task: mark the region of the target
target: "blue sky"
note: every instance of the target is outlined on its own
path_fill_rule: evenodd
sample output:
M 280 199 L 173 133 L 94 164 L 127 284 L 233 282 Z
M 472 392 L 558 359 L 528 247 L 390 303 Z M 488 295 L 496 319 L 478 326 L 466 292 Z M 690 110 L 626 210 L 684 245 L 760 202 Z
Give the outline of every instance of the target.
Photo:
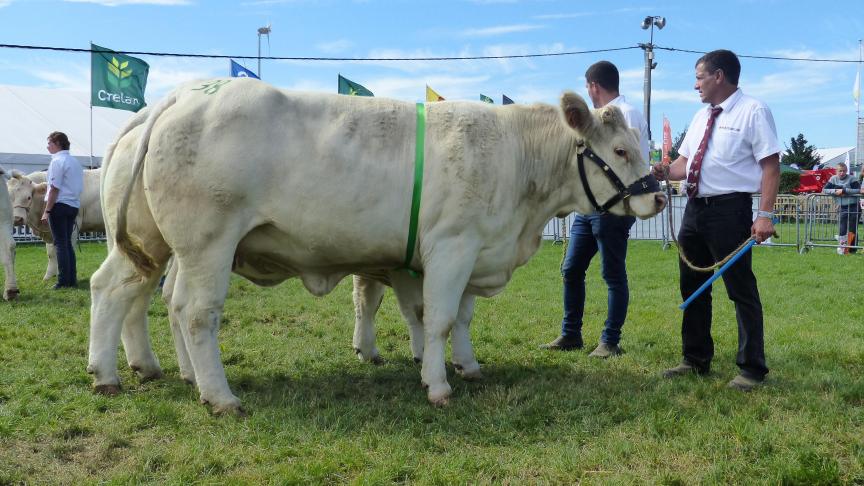
M 743 55 L 858 60 L 858 39 L 864 38 L 864 18 L 861 0 L 830 1 L 728 0 L 723 2 L 681 1 L 648 2 L 623 0 L 615 2 L 539 0 L 384 1 L 372 0 L 0 0 L 0 43 L 85 48 L 92 42 L 115 50 L 256 56 L 259 26 L 272 25 L 269 47 L 263 41 L 262 55 L 289 57 L 426 57 L 533 54 L 629 47 L 649 41 L 649 32 L 639 27 L 646 15 L 666 16 L 666 28 L 654 31 L 655 45 L 697 51 L 727 48 Z M 426 83 L 447 99 L 477 100 L 481 92 L 500 102 L 502 92 L 519 103 L 556 102 L 562 90 L 573 89 L 584 96 L 584 70 L 593 62 L 605 58 L 620 67 L 622 93 L 637 107 L 643 104 L 644 57 L 640 48 L 620 51 L 544 58 L 476 61 L 356 62 L 262 61 L 263 79 L 277 86 L 290 89 L 335 91 L 338 73 L 369 88 L 377 95 L 412 101 L 423 101 Z M 742 59 L 741 88 L 767 102 L 773 111 L 782 144 L 800 132 L 817 147 L 854 146 L 856 110 L 851 91 L 859 64 Z M 673 135 L 685 128 L 701 103 L 693 88 L 693 66 L 699 54 L 657 50 L 653 80 L 651 128 L 655 139 L 660 139 L 663 113 L 670 119 Z M 90 62 L 88 54 L 0 49 L 0 84 L 88 90 Z M 146 98 L 151 104 L 173 87 L 186 80 L 226 75 L 228 60 L 140 56 L 152 66 Z M 257 70 L 256 60 L 243 60 L 248 69 Z

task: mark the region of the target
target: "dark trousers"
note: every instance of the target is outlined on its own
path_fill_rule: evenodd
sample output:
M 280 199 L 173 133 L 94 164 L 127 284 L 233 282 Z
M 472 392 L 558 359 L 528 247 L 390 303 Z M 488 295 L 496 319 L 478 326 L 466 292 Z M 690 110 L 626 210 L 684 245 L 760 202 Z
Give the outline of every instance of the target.
M 49 223 L 55 247 L 58 266 L 58 286 L 65 287 L 73 287 L 77 285 L 77 273 L 75 256 L 71 238 L 76 218 L 79 209 L 63 203 L 55 203 L 49 214 Z
M 726 257 L 750 237 L 752 222 L 752 203 L 750 195 L 744 192 L 709 198 L 693 198 L 687 204 L 678 238 L 681 249 L 690 261 L 700 267 L 709 266 Z M 764 356 L 763 313 L 755 276 L 752 271 L 752 251 L 743 256 L 722 275 L 729 299 L 734 302 L 738 329 L 738 351 L 736 361 L 743 375 L 760 381 L 768 372 Z M 712 296 L 710 287 L 684 310 L 682 326 L 682 344 L 684 361 L 705 371 L 709 369 L 714 353 L 713 340 L 711 336 L 712 306 Z M 692 271 L 683 261 L 679 261 L 681 296 L 685 299 L 692 295 L 713 273 Z
M 562 321 L 562 336 L 569 337 L 581 336 L 586 293 L 585 288 L 586 272 L 595 254 L 599 251 L 601 256 L 602 275 L 607 285 L 607 315 L 601 341 L 610 345 L 616 345 L 620 342 L 621 330 L 627 315 L 629 300 L 629 291 L 625 264 L 630 227 L 636 222 L 633 216 L 599 215 L 590 215 L 584 216 L 576 214 L 571 227 L 570 242 L 561 269 L 564 282 L 563 298 L 564 302 L 564 315 Z

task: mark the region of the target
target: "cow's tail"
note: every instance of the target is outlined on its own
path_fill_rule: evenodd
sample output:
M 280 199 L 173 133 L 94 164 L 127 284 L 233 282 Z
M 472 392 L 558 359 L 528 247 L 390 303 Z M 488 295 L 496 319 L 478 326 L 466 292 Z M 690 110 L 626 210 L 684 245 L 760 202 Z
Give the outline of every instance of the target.
M 135 182 L 140 180 L 145 159 L 148 150 L 150 137 L 154 126 L 161 114 L 176 103 L 176 93 L 172 93 L 160 102 L 149 114 L 134 157 L 131 179 L 127 186 L 118 211 L 115 240 L 117 247 L 127 256 L 142 275 L 149 276 L 158 268 L 151 255 L 147 253 L 139 239 L 127 232 L 127 212 Z

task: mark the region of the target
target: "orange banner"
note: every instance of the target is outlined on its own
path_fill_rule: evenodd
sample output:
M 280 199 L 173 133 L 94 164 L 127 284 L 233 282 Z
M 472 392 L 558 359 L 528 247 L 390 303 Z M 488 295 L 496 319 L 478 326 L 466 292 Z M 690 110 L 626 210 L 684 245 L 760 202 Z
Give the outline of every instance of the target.
M 664 114 L 663 121 L 663 126 L 662 159 L 661 159 L 663 164 L 669 164 L 671 160 L 669 153 L 672 149 L 672 142 L 671 129 L 669 121 Z

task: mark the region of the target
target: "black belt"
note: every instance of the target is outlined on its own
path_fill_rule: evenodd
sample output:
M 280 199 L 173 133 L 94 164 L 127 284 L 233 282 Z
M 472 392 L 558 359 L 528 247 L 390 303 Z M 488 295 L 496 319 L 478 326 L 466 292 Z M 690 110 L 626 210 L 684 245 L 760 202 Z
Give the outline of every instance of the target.
M 751 201 L 753 196 L 749 193 L 737 192 L 719 195 L 703 197 L 696 197 L 689 200 L 689 202 L 699 204 L 705 206 L 709 206 L 724 203 L 741 201 L 746 200 Z

